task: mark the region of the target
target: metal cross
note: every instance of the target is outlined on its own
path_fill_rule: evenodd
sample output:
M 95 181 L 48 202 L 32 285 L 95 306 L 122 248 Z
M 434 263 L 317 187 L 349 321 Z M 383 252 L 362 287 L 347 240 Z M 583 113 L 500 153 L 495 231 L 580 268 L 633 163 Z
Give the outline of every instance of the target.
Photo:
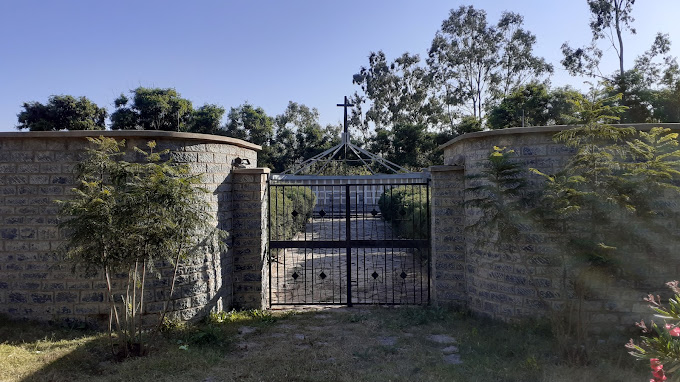
M 344 98 L 344 103 L 342 104 L 337 104 L 338 107 L 344 107 L 344 133 L 347 134 L 348 132 L 348 128 L 347 119 L 348 121 L 347 115 L 347 111 L 348 107 L 353 107 L 354 105 L 349 103 L 346 95 Z

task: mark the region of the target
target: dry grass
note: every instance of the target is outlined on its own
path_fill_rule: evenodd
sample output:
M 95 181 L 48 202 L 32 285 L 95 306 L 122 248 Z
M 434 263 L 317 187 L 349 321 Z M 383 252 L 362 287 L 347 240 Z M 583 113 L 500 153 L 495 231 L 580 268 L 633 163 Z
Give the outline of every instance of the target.
M 344 308 L 302 313 L 273 313 L 250 312 L 225 315 L 208 324 L 175 328 L 156 341 L 149 356 L 115 363 L 107 352 L 107 335 L 25 323 L 0 321 L 0 380 L 5 381 L 228 381 L 616 381 L 641 381 L 649 378 L 646 368 L 626 354 L 622 346 L 598 350 L 589 367 L 570 367 L 563 365 L 554 353 L 550 335 L 544 327 L 527 325 L 521 327 L 478 321 L 457 313 L 434 308 Z M 444 362 L 442 350 L 447 345 L 434 342 L 429 337 L 438 334 L 455 337 L 463 364 L 451 365 Z

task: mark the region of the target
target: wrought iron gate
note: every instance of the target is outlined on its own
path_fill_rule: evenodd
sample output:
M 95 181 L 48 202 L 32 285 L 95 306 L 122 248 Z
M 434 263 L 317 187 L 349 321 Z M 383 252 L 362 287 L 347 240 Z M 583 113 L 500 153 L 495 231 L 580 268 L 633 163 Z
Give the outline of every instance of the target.
M 271 305 L 392 304 L 428 304 L 430 296 L 430 242 L 429 189 L 427 179 L 419 178 L 408 179 L 408 183 L 390 183 L 390 177 L 386 176 L 372 183 L 359 183 L 355 177 L 322 181 L 299 180 L 294 182 L 271 180 L 269 187 L 269 298 Z

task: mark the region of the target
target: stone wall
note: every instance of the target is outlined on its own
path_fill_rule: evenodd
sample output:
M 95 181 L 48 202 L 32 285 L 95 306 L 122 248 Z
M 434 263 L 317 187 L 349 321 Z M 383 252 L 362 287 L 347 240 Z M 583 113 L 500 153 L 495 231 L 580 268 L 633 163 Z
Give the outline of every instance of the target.
M 150 131 L 76 131 L 60 132 L 0 133 L 0 312 L 12 317 L 46 320 L 74 319 L 94 323 L 105 318 L 109 311 L 105 298 L 105 284 L 102 278 L 84 278 L 71 272 L 71 265 L 57 253 L 64 240 L 56 225 L 58 209 L 53 200 L 67 198 L 74 186 L 74 167 L 83 156 L 88 143 L 86 137 L 107 136 L 126 140 L 126 160 L 134 160 L 133 146 L 144 147 L 149 140 L 156 140 L 159 150 L 169 149 L 175 162 L 188 164 L 193 174 L 204 174 L 203 186 L 209 190 L 208 200 L 211 214 L 220 228 L 231 232 L 240 215 L 232 201 L 233 160 L 238 157 L 249 160 L 254 166 L 260 147 L 237 139 L 197 134 Z M 199 317 L 209 310 L 230 308 L 235 300 L 232 279 L 234 270 L 233 254 L 239 248 L 233 248 L 225 253 L 208 253 L 190 263 L 182 264 L 171 308 L 174 316 L 186 320 Z M 169 289 L 170 264 L 159 264 L 162 277 L 158 279 L 151 276 L 147 278 L 146 312 L 153 313 L 161 310 Z
M 527 224 L 519 240 L 504 251 L 482 244 L 493 232 L 475 234 L 462 232 L 462 228 L 476 219 L 476 210 L 467 207 L 462 210 L 462 219 L 442 218 L 450 212 L 452 216 L 459 216 L 462 207 L 450 208 L 452 199 L 462 203 L 461 192 L 470 185 L 470 175 L 479 174 L 494 146 L 505 147 L 516 152 L 516 160 L 527 168 L 535 168 L 545 173 L 555 173 L 567 163 L 574 151 L 552 141 L 553 134 L 567 127 L 562 126 L 519 128 L 466 134 L 443 145 L 446 166 L 433 167 L 433 253 L 436 268 L 434 284 L 437 302 L 455 302 L 483 315 L 498 319 L 508 320 L 545 314 L 548 304 L 560 309 L 570 296 L 563 296 L 562 279 L 559 267 L 551 266 L 560 251 L 558 238 L 561 232 L 547 232 Z M 641 299 L 651 293 L 668 294 L 663 282 L 677 279 L 680 272 L 680 263 L 676 255 L 658 254 L 655 258 L 635 263 L 637 275 L 644 276 L 635 280 L 614 278 L 595 273 L 588 277 L 589 288 L 583 311 L 585 321 L 596 331 L 605 328 L 629 329 L 636 320 L 649 316 L 650 311 Z M 544 181 L 540 176 L 528 174 L 529 186 L 537 190 Z M 460 270 L 462 258 L 465 266 L 464 278 L 459 271 L 449 273 L 449 269 Z M 665 202 L 669 207 L 677 209 L 678 203 L 672 198 Z M 673 129 L 680 129 L 679 124 L 660 124 Z M 657 125 L 636 125 L 640 129 L 648 129 Z M 438 183 L 449 183 L 450 187 L 438 188 Z

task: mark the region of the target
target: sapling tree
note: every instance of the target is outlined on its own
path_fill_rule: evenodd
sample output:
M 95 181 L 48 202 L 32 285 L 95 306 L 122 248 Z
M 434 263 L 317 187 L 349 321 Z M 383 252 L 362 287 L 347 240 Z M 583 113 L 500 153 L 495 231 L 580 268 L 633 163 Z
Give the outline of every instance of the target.
M 200 176 L 190 174 L 187 166 L 160 160 L 168 151 L 154 152 L 155 142 L 148 142 L 148 151 L 134 148 L 143 161 L 133 163 L 122 160 L 120 150 L 124 145 L 123 141 L 100 137 L 88 138 L 96 147 L 88 150 L 86 158 L 78 167 L 79 186 L 73 189 L 74 198 L 60 201 L 61 228 L 66 232 L 67 241 L 63 248 L 67 257 L 75 263 L 74 269 L 82 269 L 89 275 L 103 273 L 107 283 L 107 299 L 110 305 L 109 331 L 112 336 L 114 328 L 116 344 L 111 349 L 120 356 L 141 355 L 146 352 L 143 335 L 144 295 L 146 280 L 157 262 L 164 260 L 174 265 L 170 289 L 160 320 L 164 317 L 169 300 L 173 293 L 179 264 L 190 257 L 216 250 L 220 242 L 218 233 L 207 211 L 208 207 L 203 196 L 207 191 L 199 186 Z M 111 278 L 120 273 L 127 273 L 127 279 L 117 279 L 119 286 Z
M 515 151 L 495 146 L 489 155 L 487 164 L 481 173 L 467 177 L 473 185 L 467 189 L 466 207 L 478 209 L 480 213 L 479 218 L 465 227 L 471 232 L 482 233 L 495 232 L 497 237 L 486 237 L 482 240 L 500 245 L 516 242 L 521 231 L 523 211 L 527 211 L 529 201 L 526 186 L 525 170 L 520 163 L 511 160 Z

